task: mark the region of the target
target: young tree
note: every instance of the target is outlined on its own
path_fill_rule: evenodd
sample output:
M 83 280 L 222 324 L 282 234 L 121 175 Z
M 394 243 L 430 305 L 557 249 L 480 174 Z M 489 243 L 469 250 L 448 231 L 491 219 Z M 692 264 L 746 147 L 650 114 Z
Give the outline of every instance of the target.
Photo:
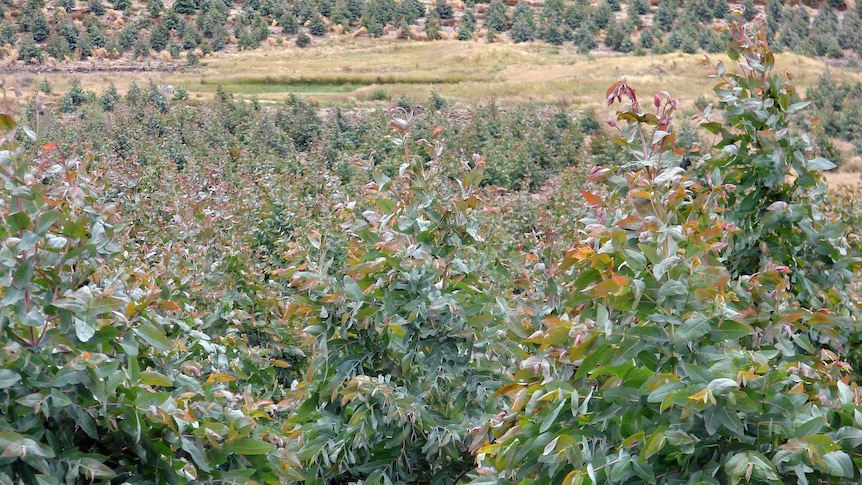
M 164 10 L 164 5 L 162 0 L 147 0 L 146 5 L 147 11 L 152 18 L 158 18 Z
M 458 40 L 464 41 L 471 40 L 476 27 L 476 19 L 472 9 L 467 9 L 461 20 L 458 31 Z
M 90 0 L 89 5 L 89 9 L 90 13 L 96 16 L 101 16 L 105 14 L 106 10 L 101 0 Z
M 150 33 L 149 42 L 150 47 L 157 52 L 160 51 L 165 50 L 170 40 L 170 32 L 164 23 L 159 22 L 154 25 L 154 27 Z
M 196 0 L 176 0 L 173 5 L 171 9 L 172 11 L 182 15 L 194 15 L 197 11 L 198 6 Z
M 510 34 L 509 34 L 513 41 L 517 43 L 531 41 L 535 39 L 536 31 L 535 21 L 533 15 L 533 9 L 524 1 L 519 1 L 513 12 L 512 19 L 513 24 Z
M 649 11 L 650 4 L 648 0 L 632 0 L 629 4 L 629 8 L 637 14 L 640 15 L 646 15 Z
M 323 36 L 328 32 L 328 28 L 320 14 L 313 15 L 308 27 L 310 34 L 316 36 Z
M 20 58 L 27 64 L 38 64 L 42 62 L 43 58 L 43 51 L 34 41 L 32 36 L 24 36 L 18 48 Z
M 492 28 L 497 32 L 506 32 L 508 29 L 508 20 L 506 14 L 506 7 L 502 0 L 491 0 L 485 19 L 485 28 Z
M 454 13 L 453 9 L 447 0 L 435 0 L 435 10 L 440 18 L 440 19 L 445 20 L 454 18 Z
M 299 24 L 297 20 L 291 12 L 286 10 L 278 20 L 279 25 L 282 27 L 283 33 L 288 34 L 295 34 L 299 32 Z
M 426 20 L 425 29 L 426 36 L 430 40 L 437 40 L 441 38 L 440 34 L 442 27 L 440 18 L 436 11 L 437 10 L 431 10 Z
M 675 22 L 678 15 L 677 8 L 677 0 L 660 0 L 657 10 L 654 22 L 657 27 L 666 32 L 670 32 Z

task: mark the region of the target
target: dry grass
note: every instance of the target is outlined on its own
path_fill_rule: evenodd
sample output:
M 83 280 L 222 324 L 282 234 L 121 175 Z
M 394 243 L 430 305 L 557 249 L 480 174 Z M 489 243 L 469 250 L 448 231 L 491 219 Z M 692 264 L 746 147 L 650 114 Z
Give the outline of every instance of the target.
M 451 101 L 469 105 L 493 99 L 505 104 L 527 102 L 560 103 L 586 109 L 603 110 L 603 96 L 607 87 L 624 74 L 640 93 L 650 94 L 665 88 L 681 101 L 684 108 L 691 107 L 698 96 L 709 95 L 715 81 L 709 78 L 709 69 L 701 65 L 703 55 L 622 56 L 606 54 L 584 56 L 567 49 L 540 44 L 487 44 L 483 42 L 438 41 L 434 42 L 398 41 L 333 36 L 317 42 L 313 48 L 301 49 L 293 45 L 265 46 L 258 50 L 227 54 L 220 53 L 202 60 L 200 67 L 182 72 L 95 72 L 74 74 L 86 88 L 99 92 L 113 82 L 122 93 L 131 82 L 145 83 L 150 79 L 157 83 L 185 86 L 193 98 L 211 96 L 220 83 L 231 92 L 256 96 L 261 99 L 279 101 L 295 90 L 325 105 L 339 103 L 362 104 L 371 85 L 384 85 L 394 98 L 406 96 L 422 103 L 434 90 Z M 823 62 L 790 54 L 778 56 L 779 69 L 791 71 L 801 90 L 814 83 L 826 68 Z M 58 93 L 63 93 L 72 79 L 64 72 L 26 76 L 47 77 Z M 832 67 L 833 76 L 840 80 L 862 80 L 859 73 Z M 152 59 L 153 67 L 160 61 Z

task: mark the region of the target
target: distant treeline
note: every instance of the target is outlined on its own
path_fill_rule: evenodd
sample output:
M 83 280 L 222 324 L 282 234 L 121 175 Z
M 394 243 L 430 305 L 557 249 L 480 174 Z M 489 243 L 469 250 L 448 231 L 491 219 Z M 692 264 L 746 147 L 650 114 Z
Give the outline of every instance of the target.
M 655 53 L 675 52 L 723 52 L 728 36 L 719 27 L 734 7 L 750 18 L 763 11 L 769 20 L 768 34 L 775 51 L 790 50 L 807 55 L 840 58 L 860 51 L 860 19 L 858 8 L 847 6 L 844 0 L 792 4 L 771 0 L 760 6 L 749 0 L 738 5 L 722 0 L 632 0 L 626 4 L 618 0 L 600 0 L 596 5 L 588 0 L 504 0 L 485 2 L 453 0 L 309 0 L 179 0 L 167 5 L 162 0 L 134 1 L 24 0 L 0 0 L 0 49 L 6 62 L 18 60 L 35 64 L 53 60 L 127 57 L 139 59 L 157 55 L 163 60 L 196 63 L 202 55 L 226 49 L 256 49 L 263 43 L 276 46 L 288 43 L 304 47 L 312 43 L 312 38 L 333 34 L 425 40 L 451 39 L 488 42 L 518 42 L 541 41 L 556 45 L 570 44 L 583 53 L 602 48 L 620 52 Z

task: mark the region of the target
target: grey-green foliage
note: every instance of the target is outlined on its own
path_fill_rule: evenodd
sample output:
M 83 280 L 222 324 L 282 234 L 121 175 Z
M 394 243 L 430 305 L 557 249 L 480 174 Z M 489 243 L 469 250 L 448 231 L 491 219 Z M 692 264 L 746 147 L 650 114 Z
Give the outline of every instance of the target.
M 476 191 L 485 163 L 477 156 L 462 173 L 443 165 L 441 140 L 413 141 L 405 118 L 392 121 L 397 130 L 393 139 L 404 153 L 402 174 L 391 178 L 375 169 L 372 162 L 364 163 L 378 189 L 354 211 L 344 214 L 344 224 L 351 241 L 347 264 L 340 272 L 322 272 L 326 264 L 292 274 L 296 285 L 308 289 L 295 299 L 317 340 L 308 378 L 297 386 L 304 402 L 291 419 L 304 438 L 300 453 L 309 483 L 330 483 L 334 480 L 363 480 L 367 483 L 456 483 L 474 467 L 472 452 L 481 441 L 468 436 L 469 431 L 489 419 L 499 381 L 499 367 L 504 361 L 492 336 L 507 316 L 504 301 L 499 296 L 494 254 L 482 245 L 480 212 L 473 210 L 480 199 Z
M 525 42 L 534 40 L 536 37 L 536 26 L 532 8 L 524 1 L 520 1 L 515 8 L 512 15 L 512 28 L 509 34 L 513 41 L 518 42 Z
M 506 14 L 506 7 L 502 0 L 491 0 L 490 5 L 485 18 L 485 28 L 492 28 L 497 32 L 506 32 L 508 29 L 508 22 Z

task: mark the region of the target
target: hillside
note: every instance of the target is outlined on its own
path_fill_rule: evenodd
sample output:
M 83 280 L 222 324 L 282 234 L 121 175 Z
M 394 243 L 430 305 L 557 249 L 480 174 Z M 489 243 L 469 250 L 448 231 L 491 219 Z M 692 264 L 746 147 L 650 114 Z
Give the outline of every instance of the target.
M 836 0 L 816 4 L 793 4 L 772 0 L 757 6 L 751 0 L 739 5 L 722 0 L 662 0 L 652 5 L 648 0 L 603 0 L 599 2 L 551 0 L 493 0 L 489 2 L 437 0 L 429 4 L 420 0 L 183 0 L 169 1 L 91 0 L 87 3 L 76 0 L 3 0 L 0 4 L 0 51 L 6 71 L 175 69 L 169 66 L 193 66 L 211 53 L 258 49 L 261 45 L 314 47 L 326 37 L 409 39 L 415 41 L 450 40 L 515 43 L 539 41 L 580 52 L 667 53 L 676 51 L 716 53 L 724 50 L 728 34 L 717 29 L 732 8 L 743 8 L 748 19 L 763 11 L 769 19 L 768 35 L 775 51 L 791 50 L 804 55 L 826 57 L 845 63 L 858 64 L 861 19 L 857 8 Z

